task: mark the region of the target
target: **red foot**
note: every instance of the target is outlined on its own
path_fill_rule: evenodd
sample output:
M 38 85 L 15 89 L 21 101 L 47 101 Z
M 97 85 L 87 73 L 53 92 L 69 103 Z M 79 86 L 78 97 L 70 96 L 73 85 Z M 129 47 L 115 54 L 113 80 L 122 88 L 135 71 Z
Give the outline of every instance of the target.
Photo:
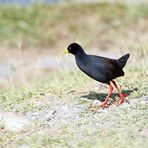
M 124 100 L 128 103 L 130 102 L 124 97 L 127 97 L 129 95 L 121 93 L 115 81 L 112 81 L 112 82 L 116 88 L 120 97 L 116 102 L 120 102 L 118 104 L 118 106 L 122 104 L 124 101 Z
M 103 109 L 106 107 L 107 103 L 108 102 L 104 102 L 101 106 L 102 110 Z
M 126 97 L 129 95 L 127 94 L 122 93 L 123 96 Z
M 129 100 L 124 97 L 129 96 L 126 94 L 120 94 L 120 98 L 115 102 L 118 103 L 117 106 L 122 105 L 120 104 L 124 103 L 124 99 L 128 104 L 130 104 Z
M 122 95 L 120 94 L 121 95 L 119 99 L 114 101 L 112 104 L 115 104 L 119 102 L 123 102 L 119 105 L 121 105 L 124 101 L 124 99 L 125 99 L 125 100 L 129 105 L 130 103 L 128 99 L 126 99 L 125 98 L 126 96 L 127 98 L 128 94 L 123 94 L 122 92 Z M 122 101 L 122 100 L 123 100 L 123 101 Z
M 111 94 L 112 94 L 113 88 L 110 82 L 109 86 L 110 84 L 110 90 L 103 104 L 101 106 L 103 110 L 106 106 Z
M 113 88 L 111 84 L 111 83 L 112 82 L 116 88 L 120 97 L 115 103 L 118 103 L 118 107 L 120 105 L 125 101 L 128 103 L 129 103 L 128 99 L 124 98 L 128 96 L 128 94 L 125 94 L 121 93 L 121 92 L 118 87 L 115 81 L 112 81 L 108 83 L 110 84 L 108 85 L 110 85 L 110 90 L 103 104 L 101 106 L 103 110 L 108 104 L 107 103 L 109 99 L 111 94 L 112 94 Z

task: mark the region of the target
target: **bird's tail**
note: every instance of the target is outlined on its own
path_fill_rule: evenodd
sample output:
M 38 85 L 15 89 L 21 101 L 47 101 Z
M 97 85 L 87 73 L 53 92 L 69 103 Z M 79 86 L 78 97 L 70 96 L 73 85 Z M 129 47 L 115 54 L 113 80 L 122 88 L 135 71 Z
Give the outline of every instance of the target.
M 125 66 L 130 55 L 129 53 L 125 55 L 118 59 L 117 61 L 121 69 Z

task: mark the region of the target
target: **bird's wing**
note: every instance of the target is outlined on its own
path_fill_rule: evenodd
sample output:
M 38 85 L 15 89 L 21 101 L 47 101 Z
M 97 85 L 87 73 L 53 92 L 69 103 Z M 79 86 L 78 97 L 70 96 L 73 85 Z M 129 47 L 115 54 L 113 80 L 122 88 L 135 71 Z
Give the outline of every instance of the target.
M 125 75 L 124 74 L 124 73 L 122 69 L 122 67 L 121 69 L 117 61 L 117 60 L 112 59 L 108 59 L 107 61 L 106 59 L 107 65 L 108 73 L 110 77 L 110 79 L 113 79 L 117 77 Z
M 95 64 L 98 68 L 99 69 L 101 70 L 103 74 L 107 75 L 109 79 L 114 79 L 116 77 L 124 75 L 124 73 L 121 68 L 120 68 L 118 63 L 116 59 L 111 59 L 103 57 L 98 56 L 94 56 L 94 60 L 93 60 Z

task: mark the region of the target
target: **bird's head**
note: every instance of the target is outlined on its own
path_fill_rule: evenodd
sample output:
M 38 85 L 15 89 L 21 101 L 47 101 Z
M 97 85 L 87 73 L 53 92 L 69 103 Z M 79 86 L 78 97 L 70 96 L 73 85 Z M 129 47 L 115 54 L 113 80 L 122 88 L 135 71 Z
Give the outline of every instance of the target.
M 76 55 L 78 53 L 84 53 L 84 51 L 80 45 L 76 43 L 71 43 L 68 47 L 68 48 L 64 50 L 65 55 L 66 54 L 70 53 Z

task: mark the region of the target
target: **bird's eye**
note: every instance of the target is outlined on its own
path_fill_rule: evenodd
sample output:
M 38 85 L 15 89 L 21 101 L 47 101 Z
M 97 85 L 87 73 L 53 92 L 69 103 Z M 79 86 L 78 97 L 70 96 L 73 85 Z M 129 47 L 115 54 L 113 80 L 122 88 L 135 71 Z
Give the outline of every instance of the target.
M 72 50 L 71 46 L 70 48 L 69 46 L 69 50 Z

